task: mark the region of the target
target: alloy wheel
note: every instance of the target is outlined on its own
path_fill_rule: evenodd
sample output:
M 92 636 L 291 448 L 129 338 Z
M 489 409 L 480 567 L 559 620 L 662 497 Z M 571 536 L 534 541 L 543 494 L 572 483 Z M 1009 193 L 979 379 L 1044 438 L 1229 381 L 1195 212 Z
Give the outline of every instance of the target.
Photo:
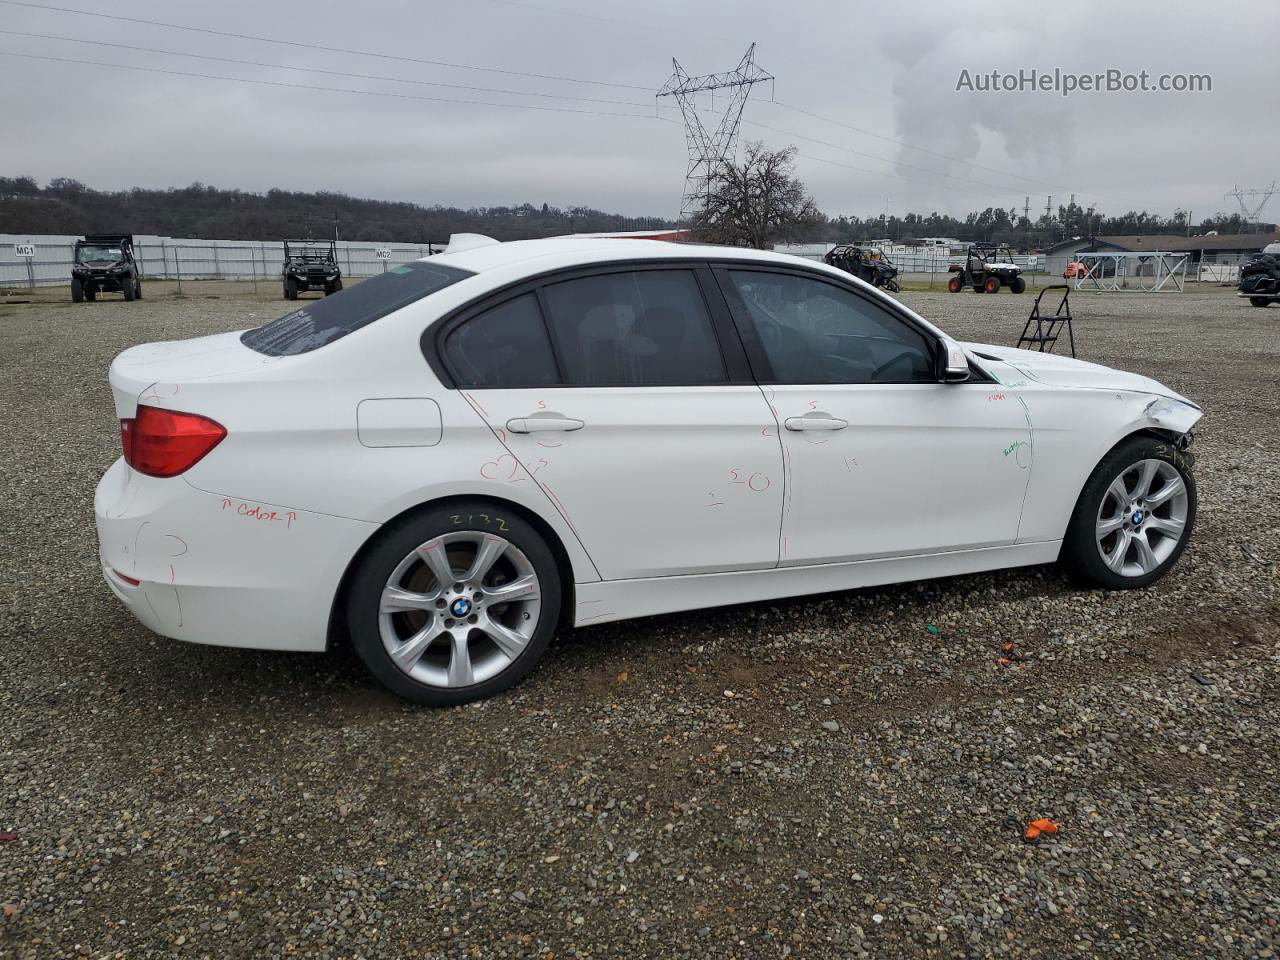
M 1109 485 L 1100 504 L 1095 527 L 1096 544 L 1103 562 L 1112 572 L 1125 577 L 1139 577 L 1153 572 L 1173 554 L 1186 532 L 1189 503 L 1187 485 L 1174 465 L 1159 459 L 1144 459 L 1126 467 Z
M 457 688 L 484 682 L 506 669 L 524 652 L 538 626 L 542 594 L 534 567 L 523 552 L 507 539 L 484 531 L 461 531 L 438 536 L 420 545 L 395 566 L 382 591 L 379 614 L 379 631 L 385 650 L 397 668 L 415 680 L 434 687 Z

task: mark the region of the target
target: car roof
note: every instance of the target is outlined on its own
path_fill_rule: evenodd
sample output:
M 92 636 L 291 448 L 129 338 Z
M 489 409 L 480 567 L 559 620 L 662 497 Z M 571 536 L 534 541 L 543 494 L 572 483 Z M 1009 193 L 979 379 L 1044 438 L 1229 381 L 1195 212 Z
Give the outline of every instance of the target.
M 578 237 L 563 237 L 494 243 L 429 257 L 430 262 L 481 274 L 496 270 L 509 277 L 515 273 L 531 275 L 565 266 L 646 260 L 747 260 L 758 263 L 767 262 L 793 266 L 804 265 L 822 269 L 822 264 L 794 256 L 744 248 L 638 239 Z

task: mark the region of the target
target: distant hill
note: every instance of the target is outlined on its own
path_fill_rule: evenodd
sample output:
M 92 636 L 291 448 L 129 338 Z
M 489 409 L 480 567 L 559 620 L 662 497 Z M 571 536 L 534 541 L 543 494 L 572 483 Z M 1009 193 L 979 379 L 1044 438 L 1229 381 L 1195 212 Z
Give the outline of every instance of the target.
M 195 183 L 187 187 L 103 192 L 66 178 L 54 179 L 43 189 L 31 177 L 0 177 L 0 233 L 29 234 L 75 234 L 113 232 L 211 239 L 273 240 L 304 236 L 333 236 L 335 215 L 341 240 L 423 242 L 446 240 L 451 233 L 478 232 L 503 240 L 525 239 L 569 233 L 653 229 L 671 226 L 673 222 L 659 218 L 632 218 L 584 207 L 561 209 L 543 204 L 464 209 L 357 198 L 333 192 L 305 193 L 274 189 L 258 194 Z

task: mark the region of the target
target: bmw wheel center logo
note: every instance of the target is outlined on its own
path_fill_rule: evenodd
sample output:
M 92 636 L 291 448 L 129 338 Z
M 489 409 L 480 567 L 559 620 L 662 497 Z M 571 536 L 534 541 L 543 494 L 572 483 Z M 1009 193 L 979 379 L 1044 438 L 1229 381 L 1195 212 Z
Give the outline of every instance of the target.
M 1142 510 L 1135 510 L 1132 515 L 1132 523 L 1136 526 L 1141 525 L 1144 519 L 1145 515 Z
M 463 597 L 459 597 L 453 601 L 450 608 L 451 612 L 455 618 L 464 618 L 470 614 L 472 607 L 471 601 Z

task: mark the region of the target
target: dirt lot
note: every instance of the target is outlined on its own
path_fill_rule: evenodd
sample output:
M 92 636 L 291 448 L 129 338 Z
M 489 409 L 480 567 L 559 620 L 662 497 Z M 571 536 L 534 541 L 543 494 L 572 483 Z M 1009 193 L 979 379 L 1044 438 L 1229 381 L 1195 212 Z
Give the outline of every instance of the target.
M 282 313 L 285 305 L 228 284 L 188 284 L 181 300 L 150 284 L 144 302 L 0 304 L 1 481 L 0 648 L 0 957 L 844 957 L 989 956 L 1271 957 L 1280 947 L 1280 576 L 1280 308 L 1251 309 L 1225 291 L 1078 297 L 1080 356 L 1155 376 L 1207 407 L 1196 445 L 1202 509 L 1194 541 L 1177 569 L 1154 589 L 1122 594 L 1079 591 L 1049 567 L 608 625 L 562 637 L 524 685 L 494 701 L 451 711 L 417 710 L 381 692 L 350 653 L 292 655 L 195 647 L 157 638 L 135 623 L 100 581 L 91 509 L 92 487 L 120 447 L 104 375 L 112 355 L 134 343 L 236 329 Z M 965 339 L 1012 343 L 1030 297 L 904 293 L 904 300 Z M 1051 817 L 1061 832 L 1026 844 L 1021 832 L 1032 817 Z M 1010 665 L 998 664 L 1004 643 L 1016 644 Z

